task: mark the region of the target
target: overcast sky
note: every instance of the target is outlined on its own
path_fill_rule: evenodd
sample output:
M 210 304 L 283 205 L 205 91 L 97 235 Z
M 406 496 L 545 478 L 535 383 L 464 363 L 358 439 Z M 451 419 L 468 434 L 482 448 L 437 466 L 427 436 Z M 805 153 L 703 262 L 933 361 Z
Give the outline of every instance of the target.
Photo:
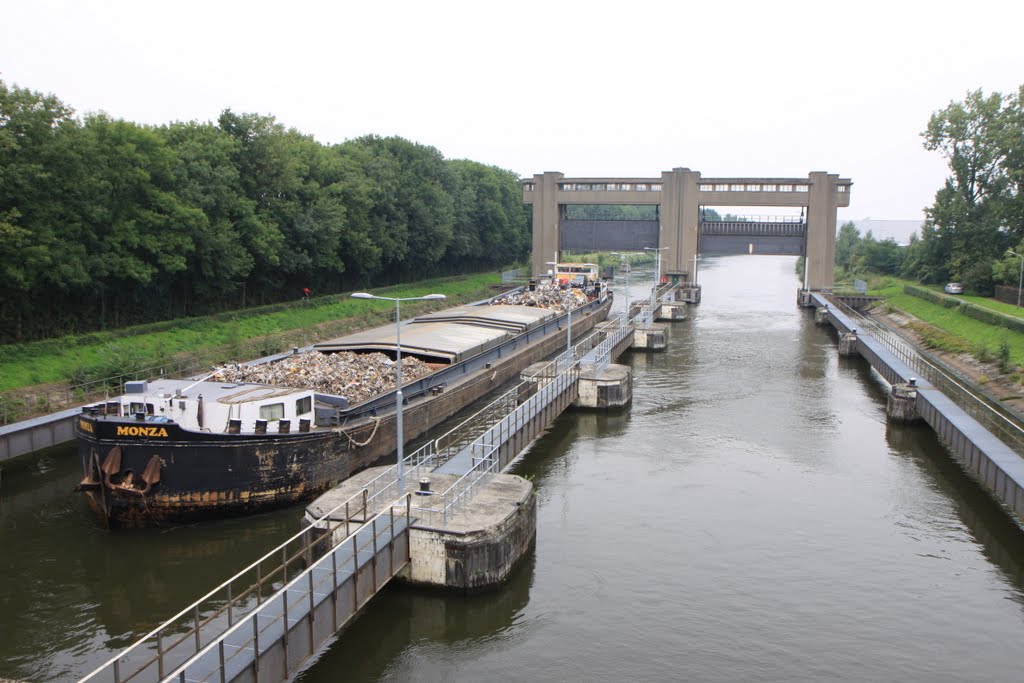
M 80 114 L 95 111 L 142 123 L 215 119 L 222 109 L 268 114 L 326 144 L 369 134 L 396 135 L 438 148 L 448 158 L 470 158 L 527 176 L 550 169 L 572 176 L 656 176 L 675 167 L 688 167 L 708 177 L 741 176 L 805 177 L 809 171 L 826 170 L 854 180 L 850 206 L 839 218 L 919 219 L 948 173 L 943 158 L 923 149 L 921 135 L 931 114 L 976 88 L 1010 93 L 1024 82 L 1024 4 L 1018 0 L 951 2 L 632 1 L 542 2 L 309 2 L 147 1 L 117 2 L 0 0 L 0 80 L 56 95 Z

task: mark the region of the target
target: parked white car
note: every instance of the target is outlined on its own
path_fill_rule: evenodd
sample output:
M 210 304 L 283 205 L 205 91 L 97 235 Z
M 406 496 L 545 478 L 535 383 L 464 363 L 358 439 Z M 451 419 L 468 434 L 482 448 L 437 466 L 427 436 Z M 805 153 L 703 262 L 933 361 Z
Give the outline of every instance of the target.
M 949 283 L 945 285 L 944 290 L 947 294 L 963 294 L 963 287 L 961 283 Z

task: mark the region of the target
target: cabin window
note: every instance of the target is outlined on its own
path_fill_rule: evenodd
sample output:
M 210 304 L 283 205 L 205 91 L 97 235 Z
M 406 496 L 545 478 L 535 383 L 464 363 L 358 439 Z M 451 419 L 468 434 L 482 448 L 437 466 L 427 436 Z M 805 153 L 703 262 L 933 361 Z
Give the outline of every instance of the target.
M 264 405 L 260 406 L 260 419 L 270 421 L 276 421 L 282 419 L 284 416 L 284 403 L 277 403 L 275 404 Z
M 312 397 L 308 396 L 297 400 L 295 405 L 296 411 L 296 415 L 300 415 L 311 412 L 312 402 Z
M 145 405 L 142 403 L 131 402 L 130 405 L 130 409 L 129 414 L 134 415 L 145 412 Z
M 146 413 L 150 415 L 154 415 L 155 413 L 155 408 L 154 404 L 148 403 L 146 405 Z

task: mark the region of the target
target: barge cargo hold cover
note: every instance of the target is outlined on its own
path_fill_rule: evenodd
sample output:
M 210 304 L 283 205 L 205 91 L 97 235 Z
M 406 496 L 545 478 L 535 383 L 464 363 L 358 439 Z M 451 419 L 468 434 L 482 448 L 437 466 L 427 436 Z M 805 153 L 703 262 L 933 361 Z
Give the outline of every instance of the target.
M 264 510 L 309 499 L 395 451 L 397 438 L 394 389 L 355 403 L 342 392 L 330 393 L 303 386 L 300 378 L 289 386 L 219 381 L 215 376 L 204 381 L 163 379 L 151 382 L 129 383 L 123 396 L 84 408 L 75 425 L 83 477 L 80 485 L 91 505 L 109 524 L 134 526 L 171 523 Z M 404 438 L 410 441 L 535 363 L 565 347 L 564 314 L 533 306 L 486 304 L 456 307 L 402 322 L 402 358 L 415 358 L 430 364 L 429 374 L 404 384 Z M 396 354 L 395 325 L 387 325 L 315 345 L 317 353 L 384 353 L 393 359 Z M 607 316 L 612 299 L 603 289 L 571 312 L 573 334 L 584 334 Z

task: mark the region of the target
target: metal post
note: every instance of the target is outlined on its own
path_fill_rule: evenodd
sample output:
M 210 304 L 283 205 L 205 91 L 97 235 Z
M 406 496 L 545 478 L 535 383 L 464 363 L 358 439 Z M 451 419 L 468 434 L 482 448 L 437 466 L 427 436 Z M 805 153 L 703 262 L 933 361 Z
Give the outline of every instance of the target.
M 258 683 L 259 679 L 260 659 L 259 636 L 258 617 L 258 611 L 253 613 L 253 639 L 254 661 L 254 680 Z
M 337 616 L 338 596 L 338 579 L 337 556 L 336 548 L 331 550 L 332 570 L 332 588 L 331 592 L 332 600 L 332 631 L 335 632 L 338 630 Z
M 359 532 L 351 538 L 353 561 L 353 593 L 352 591 L 353 599 L 353 615 L 359 609 L 358 589 L 358 575 L 359 571 L 358 556 L 358 547 L 356 541 Z
M 309 625 L 310 647 L 310 652 L 314 651 L 316 647 L 314 640 L 315 597 L 314 594 L 314 579 L 312 569 L 307 570 L 309 589 L 309 617 L 308 621 Z
M 158 675 L 160 679 L 164 679 L 164 665 L 163 656 L 164 654 L 162 638 L 162 631 L 158 629 L 156 634 L 158 659 Z
M 571 355 L 572 349 L 572 336 L 571 329 L 572 309 L 570 303 L 570 308 L 568 309 L 567 328 L 567 351 L 570 356 L 570 363 L 574 360 Z
M 401 367 L 400 317 L 400 301 L 396 298 L 395 302 L 396 310 L 396 349 L 397 363 L 396 386 L 396 418 L 397 440 L 397 483 L 399 495 L 405 491 L 404 476 L 403 448 L 404 444 L 403 417 L 402 411 L 403 407 L 403 401 Z
M 396 414 L 397 446 L 397 464 L 396 473 L 399 492 L 404 492 L 404 457 L 403 453 L 404 437 L 402 418 L 403 396 L 402 392 L 401 371 L 400 313 L 400 301 L 436 300 L 445 299 L 446 295 L 438 294 L 432 294 L 416 297 L 397 298 L 391 297 L 382 297 L 363 292 L 357 292 L 350 295 L 354 298 L 387 300 L 395 302 L 396 314 L 396 360 L 397 364 L 396 379 Z
M 288 634 L 289 630 L 288 615 L 288 596 L 287 587 L 282 591 L 283 611 L 283 632 L 282 636 L 283 656 L 284 676 L 285 680 L 289 678 L 288 645 Z
M 377 555 L 378 551 L 377 540 L 377 518 L 375 517 L 371 523 L 371 528 L 373 539 L 372 569 L 373 587 L 374 594 L 379 588 L 377 576 Z
M 194 613 L 195 627 L 194 631 L 196 650 L 197 654 L 201 649 L 201 641 L 199 627 L 199 621 L 200 617 L 198 603 L 194 609 Z

